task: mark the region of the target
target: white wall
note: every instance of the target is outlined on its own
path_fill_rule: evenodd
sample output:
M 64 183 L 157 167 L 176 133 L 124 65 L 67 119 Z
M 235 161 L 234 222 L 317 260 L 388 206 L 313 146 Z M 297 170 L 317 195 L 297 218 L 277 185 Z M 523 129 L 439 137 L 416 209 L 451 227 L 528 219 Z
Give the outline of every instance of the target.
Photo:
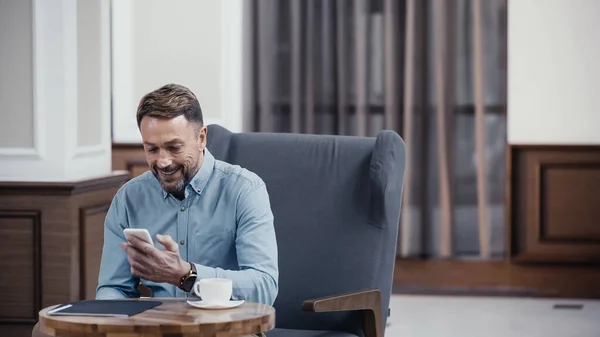
M 102 0 L 0 0 L 0 107 L 0 181 L 74 181 L 111 175 L 110 102 L 110 13 L 109 2 Z
M 600 0 L 511 0 L 508 6 L 508 142 L 512 144 L 600 144 Z
M 112 28 L 113 32 L 113 141 L 117 143 L 135 143 L 141 140 L 135 118 L 137 104 L 144 94 L 170 82 L 174 82 L 187 86 L 198 96 L 206 124 L 218 123 L 234 131 L 241 131 L 243 123 L 243 74 L 244 46 L 243 39 L 244 29 L 243 22 L 244 0 L 215 1 L 211 0 L 113 0 Z

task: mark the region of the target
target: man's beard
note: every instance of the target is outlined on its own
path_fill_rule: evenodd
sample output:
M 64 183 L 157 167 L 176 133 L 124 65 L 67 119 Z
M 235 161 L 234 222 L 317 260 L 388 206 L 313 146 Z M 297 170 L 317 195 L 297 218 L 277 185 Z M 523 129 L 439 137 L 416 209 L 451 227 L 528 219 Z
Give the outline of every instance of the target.
M 159 182 L 162 188 L 168 193 L 178 196 L 183 196 L 185 188 L 192 178 L 192 169 L 183 165 L 172 165 L 168 167 L 161 169 L 160 170 L 155 164 L 152 168 L 152 172 L 153 174 Z M 177 170 L 181 172 L 181 177 L 176 181 L 169 180 L 165 181 L 165 177 L 160 173 L 173 174 L 178 174 Z

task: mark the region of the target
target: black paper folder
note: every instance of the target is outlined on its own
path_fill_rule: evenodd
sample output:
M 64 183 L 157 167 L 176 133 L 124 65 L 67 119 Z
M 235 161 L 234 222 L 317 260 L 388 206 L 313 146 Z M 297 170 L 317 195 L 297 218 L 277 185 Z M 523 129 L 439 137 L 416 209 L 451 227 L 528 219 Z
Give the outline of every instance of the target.
M 83 300 L 64 304 L 63 304 L 47 312 L 48 315 L 64 315 L 87 316 L 129 317 L 153 308 L 163 303 L 159 301 L 135 300 Z

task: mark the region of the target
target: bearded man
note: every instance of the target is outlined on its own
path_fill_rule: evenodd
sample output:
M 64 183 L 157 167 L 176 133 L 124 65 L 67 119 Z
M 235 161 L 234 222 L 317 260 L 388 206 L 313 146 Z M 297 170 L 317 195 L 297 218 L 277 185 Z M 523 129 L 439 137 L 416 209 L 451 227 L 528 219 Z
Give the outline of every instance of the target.
M 242 300 L 272 305 L 278 293 L 278 271 L 277 246 L 268 192 L 263 179 L 246 169 L 215 159 L 206 147 L 207 132 L 199 102 L 194 94 L 185 86 L 169 84 L 145 95 L 138 104 L 137 123 L 142 137 L 145 154 L 150 170 L 132 179 L 122 186 L 114 197 L 105 220 L 104 241 L 96 299 L 132 298 L 141 296 L 138 287 L 140 282 L 152 291 L 152 297 L 187 297 L 193 294 L 194 284 L 203 278 L 225 278 L 233 281 L 232 300 Z M 154 239 L 154 245 L 135 238 L 126 239 L 123 231 L 127 228 L 146 228 Z

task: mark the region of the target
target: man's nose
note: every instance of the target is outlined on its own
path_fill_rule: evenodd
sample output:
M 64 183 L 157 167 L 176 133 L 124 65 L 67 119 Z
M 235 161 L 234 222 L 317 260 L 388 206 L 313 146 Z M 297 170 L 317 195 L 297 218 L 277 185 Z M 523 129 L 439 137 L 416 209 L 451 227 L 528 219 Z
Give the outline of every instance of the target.
M 157 161 L 157 164 L 158 168 L 163 169 L 170 166 L 172 164 L 172 160 L 169 154 L 164 151 L 160 151 L 159 157 Z

